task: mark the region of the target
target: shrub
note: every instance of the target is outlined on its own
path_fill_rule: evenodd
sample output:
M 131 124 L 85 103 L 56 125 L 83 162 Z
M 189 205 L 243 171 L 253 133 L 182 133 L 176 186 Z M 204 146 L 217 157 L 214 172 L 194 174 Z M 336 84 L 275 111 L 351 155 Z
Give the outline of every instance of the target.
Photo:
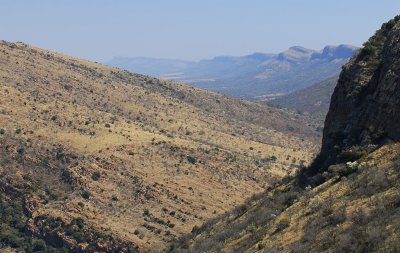
M 61 180 L 66 183 L 70 183 L 70 185 L 73 181 L 73 177 L 70 171 L 69 171 L 65 169 L 63 169 L 61 175 Z
M 366 155 L 368 155 L 367 154 L 366 150 L 359 149 L 357 148 L 353 148 L 355 149 L 346 150 L 341 153 L 340 156 L 341 159 L 347 161 L 354 161 L 359 159 Z
M 328 167 L 328 172 L 332 173 L 334 175 L 342 177 L 343 176 L 347 176 L 353 172 L 355 171 L 355 167 L 350 165 L 348 166 L 347 166 L 344 164 L 339 164 L 335 165 L 332 165 Z
M 91 177 L 94 181 L 98 181 L 99 180 L 101 176 L 100 172 L 96 171 L 95 173 L 94 171 Z
M 192 228 L 191 233 L 194 234 L 199 234 L 201 232 L 200 228 L 196 225 Z
M 74 219 L 71 221 L 72 226 L 73 225 L 76 225 L 80 228 L 78 229 L 83 229 L 84 225 L 84 219 L 81 217 L 79 217 Z
M 84 192 L 83 190 L 82 197 L 85 199 L 89 199 L 91 195 L 91 193 L 89 191 L 85 190 Z
M 290 222 L 289 218 L 285 217 L 281 218 L 278 222 L 277 227 L 277 231 L 281 231 L 288 227 L 289 227 L 290 223 Z
M 0 250 L 9 246 L 16 249 L 16 252 L 50 252 L 54 253 L 63 252 L 67 252 L 67 250 L 61 246 L 59 248 L 55 248 L 49 245 L 47 245 L 45 241 L 32 237 L 32 235 L 28 233 L 26 226 L 26 222 L 27 218 L 23 211 L 23 201 L 19 198 L 16 198 L 7 203 L 5 203 L 0 201 Z
M 46 244 L 43 240 L 39 239 L 35 239 L 33 240 L 32 241 L 32 248 L 33 252 L 44 251 L 46 251 Z
M 84 233 L 83 233 L 79 231 L 75 232 L 72 235 L 73 238 L 78 242 L 85 242 L 86 240 Z
M 191 156 L 187 156 L 187 158 L 188 162 L 192 164 L 196 164 L 197 160 L 197 159 Z
M 332 214 L 333 213 L 333 209 L 332 206 L 329 206 L 325 207 L 322 211 L 322 216 L 325 217 L 326 217 Z

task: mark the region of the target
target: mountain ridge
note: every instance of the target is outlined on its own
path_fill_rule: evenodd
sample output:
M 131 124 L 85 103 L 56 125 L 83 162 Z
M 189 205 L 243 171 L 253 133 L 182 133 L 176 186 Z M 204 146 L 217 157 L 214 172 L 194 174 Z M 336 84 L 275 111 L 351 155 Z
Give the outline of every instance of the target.
M 304 88 L 313 83 L 326 79 L 339 73 L 342 66 L 359 48 L 348 45 L 340 45 L 338 46 L 328 46 L 321 50 L 312 50 L 297 46 L 290 48 L 283 52 L 275 54 L 256 53 L 244 56 L 237 57 L 231 56 L 218 56 L 211 59 L 206 59 L 195 62 L 180 61 L 178 67 L 172 69 L 170 68 L 176 64 L 176 60 L 172 60 L 168 66 L 168 59 L 157 59 L 147 58 L 143 64 L 136 58 L 122 58 L 116 59 L 106 62 L 108 65 L 152 75 L 181 82 L 187 83 L 193 86 L 207 89 L 223 93 L 229 95 L 249 99 L 263 100 L 263 96 L 272 94 L 293 92 L 293 91 Z M 155 67 L 144 69 L 143 65 L 153 61 Z

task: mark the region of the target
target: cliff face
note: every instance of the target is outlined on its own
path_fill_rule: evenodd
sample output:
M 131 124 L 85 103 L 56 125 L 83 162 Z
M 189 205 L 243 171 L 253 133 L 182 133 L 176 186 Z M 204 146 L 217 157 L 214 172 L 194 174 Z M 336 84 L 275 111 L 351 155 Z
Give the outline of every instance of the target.
M 384 25 L 364 44 L 364 48 L 344 66 L 337 85 L 332 96 L 330 107 L 325 123 L 321 153 L 317 158 L 312 169 L 314 173 L 332 164 L 348 161 L 356 158 L 361 154 L 369 151 L 378 145 L 390 141 L 400 141 L 400 16 L 398 16 Z
M 310 169 L 302 170 L 294 180 L 287 180 L 261 194 L 254 196 L 242 205 L 206 223 L 201 227 L 194 227 L 191 234 L 184 236 L 175 246 L 171 245 L 172 252 L 182 253 L 191 252 L 296 252 L 300 253 L 313 252 L 397 252 L 400 247 L 400 154 L 399 86 L 400 66 L 400 16 L 384 25 L 366 44 L 364 48 L 344 67 L 333 95 L 330 109 L 326 119 L 322 151 Z

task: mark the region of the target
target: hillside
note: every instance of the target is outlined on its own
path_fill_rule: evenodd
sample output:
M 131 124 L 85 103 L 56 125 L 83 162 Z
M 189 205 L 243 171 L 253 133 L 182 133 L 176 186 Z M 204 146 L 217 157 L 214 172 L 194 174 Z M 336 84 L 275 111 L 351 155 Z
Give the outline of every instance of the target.
M 169 242 L 191 231 L 193 227 L 226 212 L 253 194 L 261 192 L 289 174 L 293 174 L 301 165 L 310 163 L 319 146 L 317 133 L 298 115 L 175 83 L 128 72 L 29 46 L 25 44 L 1 41 L 0 46 L 0 165 L 0 241 L 3 245 L 27 251 L 42 250 L 49 252 L 71 250 L 75 252 L 133 252 L 162 251 Z
M 299 90 L 277 98 L 269 102 L 274 104 L 294 110 L 305 112 L 311 114 L 319 119 L 323 122 L 327 113 L 328 113 L 331 97 L 339 77 L 335 76 L 310 86 L 304 89 Z
M 400 155 L 399 122 L 400 102 L 399 63 L 400 15 L 382 26 L 382 27 L 344 67 L 334 92 L 325 125 L 321 152 L 311 166 L 301 171 L 296 178 L 283 180 L 280 185 L 250 199 L 243 205 L 207 223 L 201 227 L 195 227 L 190 234 L 185 236 L 176 244 L 171 246 L 172 252 L 398 252 L 400 248 Z
M 229 95 L 248 99 L 265 100 L 304 88 L 339 74 L 341 68 L 358 49 L 354 46 L 344 45 L 328 46 L 321 50 L 313 50 L 300 47 L 292 47 L 285 51 L 278 54 L 272 54 L 256 53 L 240 57 L 220 56 L 210 59 L 193 62 L 163 59 L 118 57 L 113 59 L 105 64 L 128 70 L 186 83 L 193 86 L 223 93 Z

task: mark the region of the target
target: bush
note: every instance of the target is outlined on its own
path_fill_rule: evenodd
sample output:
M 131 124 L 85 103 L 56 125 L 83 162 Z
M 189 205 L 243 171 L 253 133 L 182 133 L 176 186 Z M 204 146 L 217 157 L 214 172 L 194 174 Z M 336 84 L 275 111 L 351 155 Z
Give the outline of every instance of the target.
M 80 228 L 78 229 L 83 229 L 84 225 L 84 219 L 81 217 L 79 217 L 74 219 L 71 221 L 72 226 L 73 225 L 76 225 Z
M 354 161 L 359 159 L 368 154 L 366 150 L 365 150 L 354 148 L 355 149 L 347 150 L 343 151 L 340 155 L 340 158 L 345 161 Z
M 14 248 L 19 252 L 50 252 L 54 253 L 63 252 L 67 252 L 66 248 L 55 248 L 49 245 L 43 240 L 32 237 L 27 231 L 26 226 L 26 222 L 27 218 L 23 211 L 23 202 L 20 198 L 16 198 L 6 203 L 2 203 L 0 200 L 0 252 L 2 247 L 6 248 L 8 246 Z
M 78 242 L 84 242 L 86 241 L 86 237 L 85 237 L 84 233 L 83 233 L 79 231 L 75 232 L 72 235 L 73 238 Z
M 74 179 L 73 176 L 70 171 L 66 170 L 67 169 L 62 169 L 61 178 L 62 181 L 66 183 L 70 183 L 69 184 L 73 183 Z
M 91 177 L 94 181 L 98 181 L 99 180 L 101 176 L 100 172 L 96 171 L 95 173 L 94 171 Z
M 191 233 L 194 234 L 199 234 L 201 232 L 200 227 L 199 227 L 196 225 L 192 228 Z
M 187 156 L 187 158 L 188 162 L 192 164 L 196 164 L 197 160 L 197 159 L 191 156 Z
M 278 222 L 277 227 L 277 231 L 281 231 L 288 227 L 289 227 L 290 223 L 290 222 L 289 218 L 285 217 L 281 218 Z
M 333 175 L 343 177 L 343 176 L 347 176 L 352 173 L 356 170 L 356 167 L 350 165 L 348 166 L 344 164 L 338 164 L 336 165 L 332 165 L 328 167 L 328 172 L 332 173 Z
M 32 248 L 33 252 L 42 251 L 46 251 L 47 247 L 45 242 L 43 240 L 39 239 L 36 239 L 32 240 Z
M 85 190 L 84 192 L 83 190 L 82 197 L 85 199 L 89 199 L 91 195 L 91 193 L 89 191 Z

